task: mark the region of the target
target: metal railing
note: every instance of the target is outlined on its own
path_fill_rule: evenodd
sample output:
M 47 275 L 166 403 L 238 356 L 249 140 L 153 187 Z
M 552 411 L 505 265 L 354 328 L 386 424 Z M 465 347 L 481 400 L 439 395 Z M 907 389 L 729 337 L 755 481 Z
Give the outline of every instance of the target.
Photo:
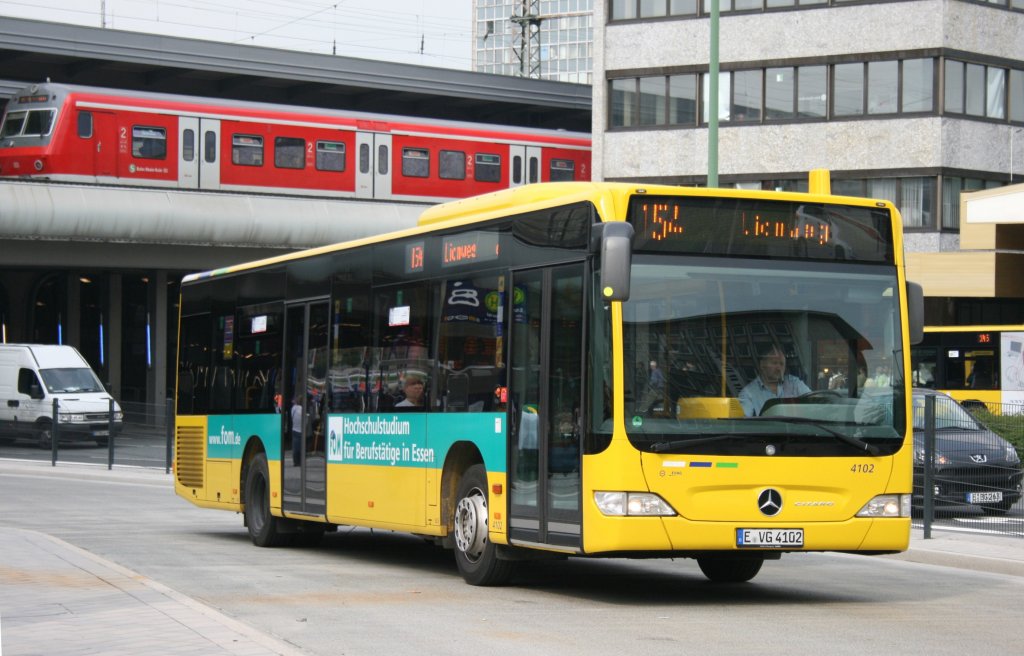
M 112 399 L 102 413 L 97 411 L 87 414 L 62 407 L 58 399 L 54 399 L 49 417 L 41 419 L 18 434 L 8 434 L 1 442 L 0 454 L 11 457 L 39 460 L 48 453 L 51 465 L 55 466 L 60 461 L 106 465 L 109 470 L 114 464 L 144 467 L 163 467 L 168 474 L 172 465 L 174 408 L 171 399 L 162 404 L 126 403 L 121 408 L 123 418 L 119 418 Z
M 922 527 L 925 538 L 929 538 L 933 529 L 955 530 L 1024 537 L 1024 504 L 1021 500 L 1022 477 L 1021 454 L 1024 450 L 1024 407 L 1019 405 L 983 404 L 960 404 L 943 394 L 927 394 L 914 400 L 914 523 Z

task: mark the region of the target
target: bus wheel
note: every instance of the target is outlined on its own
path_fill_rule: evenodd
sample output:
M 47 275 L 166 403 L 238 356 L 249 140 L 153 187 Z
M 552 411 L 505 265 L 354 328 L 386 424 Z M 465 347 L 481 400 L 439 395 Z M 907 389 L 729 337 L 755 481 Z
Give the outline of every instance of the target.
M 454 516 L 455 559 L 460 573 L 466 582 L 472 585 L 485 586 L 502 585 L 507 581 L 513 570 L 514 562 L 498 559 L 495 545 L 488 540 L 488 517 L 486 472 L 482 464 L 476 464 L 467 470 L 459 484 Z
M 765 559 L 757 556 L 748 557 L 713 556 L 697 559 L 700 569 L 709 580 L 718 583 L 739 583 L 751 580 L 759 572 Z
M 259 452 L 250 463 L 245 480 L 245 499 L 244 514 L 249 534 L 253 543 L 261 547 L 274 547 L 286 544 L 291 535 L 280 533 L 280 519 L 271 515 L 269 496 L 269 476 L 266 455 Z

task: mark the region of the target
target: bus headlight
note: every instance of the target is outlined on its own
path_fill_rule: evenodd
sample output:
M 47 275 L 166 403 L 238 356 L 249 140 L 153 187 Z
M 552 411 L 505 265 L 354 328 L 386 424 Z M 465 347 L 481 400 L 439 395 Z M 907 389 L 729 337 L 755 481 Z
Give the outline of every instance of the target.
M 594 493 L 594 500 L 602 514 L 609 516 L 673 516 L 677 514 L 672 507 L 659 496 L 652 493 L 624 492 L 603 492 L 599 491 Z
M 886 494 L 877 496 L 872 499 L 857 513 L 856 517 L 910 517 L 911 513 L 911 495 L 907 494 Z

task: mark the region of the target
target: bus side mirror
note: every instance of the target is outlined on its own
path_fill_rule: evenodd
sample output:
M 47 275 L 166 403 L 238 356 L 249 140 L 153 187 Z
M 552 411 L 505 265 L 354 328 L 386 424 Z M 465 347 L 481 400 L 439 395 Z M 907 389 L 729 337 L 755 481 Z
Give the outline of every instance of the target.
M 920 344 L 923 340 L 924 336 L 924 298 L 922 285 L 907 281 L 907 299 L 909 331 L 909 340 L 912 345 Z
M 625 301 L 629 299 L 632 244 L 634 231 L 632 225 L 622 222 L 608 222 L 593 225 L 591 231 L 591 250 L 600 253 L 600 295 L 604 301 Z

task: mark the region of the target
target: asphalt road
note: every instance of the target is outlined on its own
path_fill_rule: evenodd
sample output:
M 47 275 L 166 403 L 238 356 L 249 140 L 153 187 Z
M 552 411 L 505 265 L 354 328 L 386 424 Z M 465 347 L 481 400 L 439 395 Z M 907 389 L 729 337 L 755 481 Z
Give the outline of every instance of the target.
M 344 527 L 315 549 L 260 549 L 252 546 L 236 514 L 196 508 L 173 494 L 170 476 L 160 471 L 70 467 L 19 469 L 0 464 L 0 514 L 7 525 L 47 532 L 159 582 L 314 654 L 561 654 L 821 654 L 903 653 L 914 654 L 1017 653 L 1024 642 L 1024 625 L 1019 621 L 1024 579 L 889 559 L 836 554 L 800 554 L 769 563 L 752 583 L 722 586 L 708 584 L 693 561 L 577 560 L 535 563 L 511 587 L 477 588 L 466 585 L 458 575 L 451 554 L 412 536 Z

